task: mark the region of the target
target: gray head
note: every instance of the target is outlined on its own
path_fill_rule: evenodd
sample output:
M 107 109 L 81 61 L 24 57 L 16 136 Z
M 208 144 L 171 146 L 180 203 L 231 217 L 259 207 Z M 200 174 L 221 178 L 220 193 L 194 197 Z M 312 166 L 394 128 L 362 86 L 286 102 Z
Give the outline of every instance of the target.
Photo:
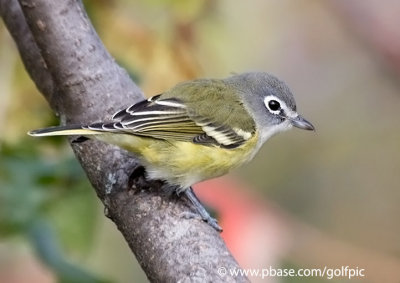
M 239 93 L 242 96 L 244 105 L 253 117 L 261 134 L 261 139 L 265 141 L 274 134 L 289 129 L 293 126 L 305 130 L 314 130 L 313 125 L 302 117 L 296 111 L 296 104 L 292 93 L 286 84 L 273 76 L 263 72 L 251 72 L 232 76 L 226 79 L 227 83 L 232 85 Z

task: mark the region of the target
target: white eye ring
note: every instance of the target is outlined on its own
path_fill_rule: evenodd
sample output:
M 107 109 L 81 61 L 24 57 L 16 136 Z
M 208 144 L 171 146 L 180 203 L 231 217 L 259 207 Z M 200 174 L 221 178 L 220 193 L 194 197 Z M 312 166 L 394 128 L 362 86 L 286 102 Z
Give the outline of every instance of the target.
M 286 104 L 276 97 L 272 95 L 271 95 L 264 98 L 264 103 L 269 112 L 270 112 L 277 115 L 280 114 L 281 110 L 283 109 L 287 109 Z M 271 103 L 276 103 L 276 106 L 280 107 L 277 109 L 272 109 L 272 107 Z

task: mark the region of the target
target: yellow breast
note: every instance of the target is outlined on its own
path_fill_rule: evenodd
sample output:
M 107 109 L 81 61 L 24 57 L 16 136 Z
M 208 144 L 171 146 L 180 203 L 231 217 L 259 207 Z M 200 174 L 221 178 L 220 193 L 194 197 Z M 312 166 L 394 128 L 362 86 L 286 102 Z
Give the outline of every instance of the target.
M 244 144 L 234 149 L 228 149 L 212 146 L 205 146 L 188 142 L 159 140 L 129 135 L 117 135 L 120 137 L 115 137 L 115 135 L 107 135 L 107 137 L 100 138 L 110 143 L 114 143 L 112 139 L 117 139 L 120 147 L 122 142 L 122 147 L 138 156 L 141 160 L 146 169 L 148 176 L 152 179 L 160 179 L 165 180 L 170 184 L 186 188 L 200 181 L 220 176 L 226 174 L 232 169 L 237 167 L 250 160 L 254 155 L 253 151 L 256 146 L 258 139 L 256 134 Z

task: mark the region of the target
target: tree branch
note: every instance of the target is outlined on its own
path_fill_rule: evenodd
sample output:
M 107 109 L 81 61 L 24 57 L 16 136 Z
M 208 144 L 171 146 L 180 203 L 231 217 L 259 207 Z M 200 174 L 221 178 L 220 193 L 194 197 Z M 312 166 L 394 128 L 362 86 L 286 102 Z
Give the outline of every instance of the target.
M 239 268 L 217 232 L 199 219 L 181 217 L 190 210 L 189 204 L 177 198 L 167 198 L 160 189 L 160 181 L 147 182 L 143 176 L 143 171 L 134 158 L 125 151 L 113 146 L 96 141 L 89 141 L 84 143 L 71 145 L 97 194 L 105 206 L 108 215 L 116 224 L 151 281 L 230 281 L 248 282 L 246 277 L 232 277 L 228 274 L 222 278 L 218 273 L 218 267 Z M 117 110 L 143 98 L 142 93 L 123 69 L 119 67 L 105 49 L 93 28 L 80 1 L 76 0 L 62 1 L 40 0 L 0 0 L 0 13 L 8 29 L 16 42 L 24 64 L 32 79 L 49 102 L 51 106 L 60 116 L 62 123 L 87 123 L 103 119 Z
M 8 29 L 16 44 L 24 64 L 36 86 L 39 90 L 47 99 L 50 103 L 52 100 L 52 96 L 54 84 L 50 73 L 48 72 L 47 67 L 43 59 L 26 22 L 19 5 L 17 2 L 11 3 L 2 0 L 0 3 L 0 13 Z

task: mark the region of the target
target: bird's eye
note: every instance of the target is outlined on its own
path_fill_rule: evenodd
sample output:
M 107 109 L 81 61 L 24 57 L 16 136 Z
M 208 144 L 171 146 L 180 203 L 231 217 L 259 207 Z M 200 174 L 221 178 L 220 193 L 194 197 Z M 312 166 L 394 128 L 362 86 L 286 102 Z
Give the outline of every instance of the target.
M 280 103 L 278 101 L 274 100 L 270 100 L 268 103 L 268 108 L 272 111 L 278 111 L 280 108 Z

